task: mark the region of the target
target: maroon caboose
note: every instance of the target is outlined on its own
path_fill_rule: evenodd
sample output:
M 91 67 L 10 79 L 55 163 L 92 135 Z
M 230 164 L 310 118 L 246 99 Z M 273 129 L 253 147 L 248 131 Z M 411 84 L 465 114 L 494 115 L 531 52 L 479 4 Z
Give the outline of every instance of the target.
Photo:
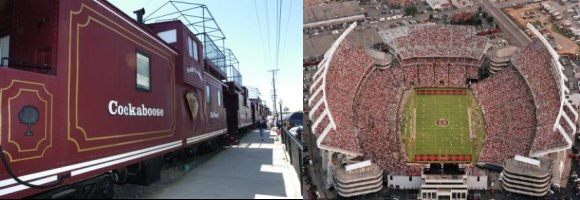
M 240 132 L 242 132 L 252 127 L 253 124 L 249 99 L 248 94 L 248 90 L 246 87 L 242 86 L 235 82 L 231 81 L 226 83 L 224 86 L 225 106 L 226 104 L 228 127 L 228 131 L 230 135 L 234 135 Z
M 0 143 L 7 168 L 0 168 L 0 198 L 20 198 L 42 193 L 50 197 L 68 197 L 96 193 L 98 197 L 111 197 L 111 181 L 121 182 L 135 180 L 126 173 L 134 166 L 145 171 L 136 171 L 146 180 L 137 180 L 147 184 L 158 178 L 159 155 L 215 138 L 227 132 L 226 112 L 222 96 L 225 91 L 222 81 L 225 77 L 210 65 L 205 65 L 201 42 L 179 21 L 145 25 L 138 23 L 104 0 L 82 0 L 68 1 L 46 0 L 0 0 Z
M 249 98 L 251 105 L 251 113 L 252 121 L 254 124 L 254 126 L 257 126 L 257 122 L 260 120 L 265 119 L 269 114 L 267 111 L 265 106 L 260 98 L 260 97 Z

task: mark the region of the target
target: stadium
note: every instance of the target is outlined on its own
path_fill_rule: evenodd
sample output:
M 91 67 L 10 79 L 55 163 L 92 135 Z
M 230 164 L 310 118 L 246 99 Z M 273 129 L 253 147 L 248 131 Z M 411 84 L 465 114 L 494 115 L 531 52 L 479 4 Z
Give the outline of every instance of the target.
M 335 187 L 341 196 L 348 197 L 377 192 L 383 188 L 382 180 L 387 180 L 389 187 L 400 189 L 420 189 L 422 198 L 464 199 L 468 190 L 488 189 L 488 171 L 476 166 L 505 166 L 510 164 L 514 159 L 532 165 L 536 164 L 550 173 L 529 184 L 508 171 L 502 173 L 503 186 L 507 191 L 533 196 L 544 196 L 547 192 L 547 185 L 561 179 L 567 150 L 571 148 L 578 114 L 565 97 L 569 92 L 558 56 L 545 39 L 532 25 L 528 25 L 539 38 L 530 45 L 516 51 L 509 61 L 511 65 L 482 80 L 479 74 L 486 64 L 485 54 L 489 47 L 487 37 L 477 36 L 474 27 L 464 26 L 431 24 L 408 26 L 378 32 L 388 48 L 387 52 L 362 48 L 347 39 L 347 35 L 357 26 L 354 22 L 332 45 L 318 65 L 318 71 L 313 75 L 314 82 L 309 89 L 312 94 L 308 102 L 312 108 L 309 114 L 312 121 L 312 131 L 317 137 L 317 144 L 321 152 L 327 184 Z

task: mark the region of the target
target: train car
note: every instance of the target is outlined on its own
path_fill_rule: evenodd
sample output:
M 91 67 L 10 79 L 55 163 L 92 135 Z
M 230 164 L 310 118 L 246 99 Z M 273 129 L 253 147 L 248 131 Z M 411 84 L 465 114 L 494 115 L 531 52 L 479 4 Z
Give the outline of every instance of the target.
M 228 128 L 228 132 L 231 136 L 240 133 L 252 128 L 253 123 L 251 113 L 251 107 L 248 96 L 248 90 L 245 86 L 241 86 L 234 82 L 227 82 L 224 86 L 224 102 L 226 106 L 227 114 Z
M 251 108 L 251 113 L 253 125 L 255 127 L 257 127 L 257 122 L 262 119 L 266 119 L 266 117 L 270 115 L 268 108 L 263 104 L 261 99 L 259 98 L 261 97 L 257 97 L 255 98 L 250 98 Z
M 181 21 L 170 21 L 146 25 L 152 30 L 162 39 L 169 44 L 179 52 L 177 65 L 177 69 L 176 85 L 178 86 L 176 92 L 179 99 L 182 100 L 177 109 L 179 112 L 177 118 L 182 126 L 178 127 L 180 132 L 184 132 L 193 131 L 198 138 L 188 138 L 188 144 L 198 142 L 201 140 L 221 135 L 227 132 L 226 112 L 222 96 L 223 85 L 222 80 L 226 79 L 225 74 L 207 59 L 203 58 L 201 41 L 199 41 L 191 31 Z
M 261 111 L 261 101 L 258 96 L 258 98 L 249 98 L 250 102 L 251 108 L 250 106 L 251 111 L 251 115 L 254 128 L 255 127 L 256 127 L 258 121 L 262 119 L 262 117 L 264 117 L 266 116 L 262 116 Z
M 205 65 L 199 40 L 180 23 L 174 22 L 144 25 L 133 20 L 105 0 L 81 0 L 69 1 L 47 0 L 0 0 L 0 136 L 0 155 L 4 168 L 0 169 L 0 198 L 20 198 L 40 195 L 46 198 L 112 198 L 112 183 L 134 182 L 147 185 L 160 178 L 161 155 L 209 140 L 227 132 L 226 112 L 221 94 L 225 91 L 221 76 L 215 74 Z

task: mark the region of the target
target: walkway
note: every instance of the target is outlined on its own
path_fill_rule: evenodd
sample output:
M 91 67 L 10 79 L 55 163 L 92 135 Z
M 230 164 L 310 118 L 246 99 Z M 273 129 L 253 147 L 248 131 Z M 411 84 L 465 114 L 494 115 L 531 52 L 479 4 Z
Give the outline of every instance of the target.
M 173 199 L 177 198 L 198 199 L 302 199 L 300 192 L 300 183 L 294 170 L 287 160 L 283 145 L 279 142 L 273 142 L 274 133 L 265 142 L 261 142 L 258 131 L 254 131 L 242 139 L 240 145 L 230 147 L 189 173 L 185 177 L 148 198 L 161 199 Z

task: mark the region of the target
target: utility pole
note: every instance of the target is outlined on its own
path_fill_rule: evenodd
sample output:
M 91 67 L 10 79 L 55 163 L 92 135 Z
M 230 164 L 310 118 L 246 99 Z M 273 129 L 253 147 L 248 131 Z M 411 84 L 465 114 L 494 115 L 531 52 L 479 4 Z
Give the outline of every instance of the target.
M 282 99 L 279 100 L 280 108 L 280 123 L 282 127 L 285 127 L 282 117 L 283 113 L 282 104 Z
M 274 69 L 267 72 L 272 72 L 272 77 L 273 93 L 272 97 L 273 101 L 273 112 L 275 116 L 277 114 L 277 110 L 276 105 L 277 105 L 276 98 L 277 100 L 276 89 L 276 77 L 276 72 L 280 71 L 278 70 L 280 69 Z M 282 115 L 278 116 L 281 117 L 281 116 Z

